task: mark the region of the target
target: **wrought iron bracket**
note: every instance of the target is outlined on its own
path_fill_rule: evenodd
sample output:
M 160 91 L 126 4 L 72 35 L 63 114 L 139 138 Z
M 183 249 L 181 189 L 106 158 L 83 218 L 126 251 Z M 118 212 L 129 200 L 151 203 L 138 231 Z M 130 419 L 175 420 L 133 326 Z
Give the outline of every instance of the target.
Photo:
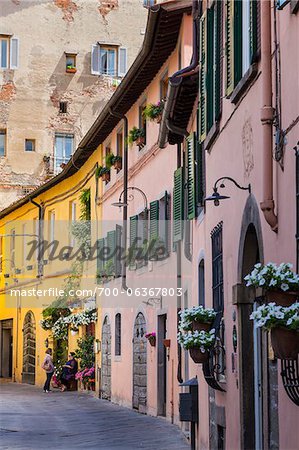
M 226 390 L 222 388 L 218 381 L 216 377 L 218 375 L 224 374 L 225 367 L 222 368 L 218 361 L 219 356 L 223 355 L 225 358 L 225 349 L 220 334 L 221 325 L 223 314 L 222 310 L 221 312 L 218 312 L 212 327 L 215 331 L 216 338 L 214 347 L 209 351 L 209 360 L 202 366 L 204 377 L 208 385 L 214 389 L 224 392 Z
M 292 401 L 294 403 L 299 407 L 299 358 L 296 360 L 281 360 L 281 375 L 284 387 L 286 392 L 288 396 Z

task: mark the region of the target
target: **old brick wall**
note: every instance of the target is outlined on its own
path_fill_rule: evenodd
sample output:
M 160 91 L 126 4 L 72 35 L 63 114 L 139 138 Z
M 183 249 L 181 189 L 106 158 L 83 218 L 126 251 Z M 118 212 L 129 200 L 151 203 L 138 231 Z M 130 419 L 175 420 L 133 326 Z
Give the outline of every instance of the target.
M 6 130 L 6 157 L 0 157 L 0 210 L 24 194 L 24 187 L 31 189 L 42 183 L 49 175 L 49 164 L 53 159 L 55 132 L 74 133 L 74 143 L 76 147 L 114 91 L 110 77 L 91 75 L 91 46 L 99 42 L 127 47 L 128 67 L 133 62 L 141 46 L 146 22 L 147 13 L 140 0 L 51 0 L 45 1 L 5 0 L 1 5 L 1 19 L 0 34 L 11 35 L 19 38 L 19 69 L 0 69 L 0 130 Z M 66 73 L 66 59 L 65 52 L 77 52 L 76 60 L 77 72 L 73 74 Z M 25 139 L 36 139 L 36 152 L 25 152 Z M 59 114 L 59 104 L 62 100 L 67 102 L 67 114 Z M 119 25 L 125 23 L 126 27 Z

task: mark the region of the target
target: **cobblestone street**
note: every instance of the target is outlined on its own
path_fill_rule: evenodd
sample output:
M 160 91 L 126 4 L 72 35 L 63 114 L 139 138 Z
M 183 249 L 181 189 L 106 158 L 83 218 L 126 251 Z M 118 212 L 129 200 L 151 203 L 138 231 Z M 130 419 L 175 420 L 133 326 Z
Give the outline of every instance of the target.
M 1 397 L 0 418 L 0 434 L 1 450 L 14 449 L 47 449 L 51 450 L 80 448 L 85 449 L 128 449 L 140 448 L 150 450 L 158 449 L 173 450 L 184 450 L 189 448 L 186 440 L 178 428 L 162 419 L 141 415 L 129 409 L 117 406 L 106 401 L 95 398 L 91 395 L 85 393 L 67 392 L 63 394 L 57 391 L 45 394 L 39 389 L 33 386 L 10 383 L 0 383 Z

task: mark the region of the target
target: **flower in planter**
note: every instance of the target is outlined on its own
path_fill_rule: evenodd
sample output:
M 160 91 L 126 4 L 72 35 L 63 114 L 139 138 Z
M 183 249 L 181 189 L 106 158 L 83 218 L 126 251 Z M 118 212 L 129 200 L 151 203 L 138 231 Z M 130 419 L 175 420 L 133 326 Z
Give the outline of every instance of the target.
M 134 126 L 129 132 L 128 138 L 128 142 L 131 146 L 135 142 L 136 142 L 144 140 L 145 136 L 145 132 L 144 129 L 140 128 L 138 128 Z
M 145 338 L 148 339 L 149 343 L 153 346 L 155 346 L 156 342 L 156 334 L 155 332 L 152 332 L 145 334 Z
M 293 266 L 288 263 L 283 263 L 279 265 L 279 266 L 275 264 L 270 262 L 269 264 L 263 265 L 259 263 L 255 265 L 251 273 L 247 275 L 244 279 L 246 282 L 246 286 L 252 286 L 264 288 L 266 290 L 281 290 L 285 292 L 290 291 L 299 291 L 299 275 L 295 273 L 291 270 Z
M 96 178 L 100 178 L 104 176 L 106 174 L 110 174 L 110 169 L 107 167 L 100 166 L 98 167 L 97 168 L 95 172 Z
M 192 329 L 192 322 L 194 321 L 203 323 L 208 324 L 212 324 L 216 316 L 215 310 L 211 308 L 205 308 L 202 306 L 193 306 L 193 307 L 182 310 L 180 313 L 181 320 L 180 321 L 179 328 L 182 330 L 187 331 Z
M 196 331 L 187 330 L 189 331 L 180 331 L 177 338 L 182 347 L 187 350 L 194 348 L 200 349 L 201 353 L 204 353 L 214 346 L 215 340 L 216 339 L 215 334 L 215 328 L 207 332 L 195 330 Z
M 164 102 L 160 101 L 156 104 L 152 104 L 152 103 L 147 104 L 142 113 L 144 118 L 149 120 L 152 121 L 157 120 L 158 122 L 161 118 L 164 106 Z
M 295 331 L 299 331 L 299 302 L 297 302 L 288 307 L 279 306 L 274 303 L 264 304 L 260 306 L 250 315 L 250 319 L 254 321 L 256 328 L 262 328 L 268 331 L 276 327 L 283 327 Z

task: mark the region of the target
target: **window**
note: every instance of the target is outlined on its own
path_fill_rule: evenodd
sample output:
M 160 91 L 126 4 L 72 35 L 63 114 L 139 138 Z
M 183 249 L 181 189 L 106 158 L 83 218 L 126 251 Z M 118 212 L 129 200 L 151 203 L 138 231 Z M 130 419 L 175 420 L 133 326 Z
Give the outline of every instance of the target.
M 6 131 L 4 130 L 0 130 L 0 157 L 6 155 Z
M 143 112 L 146 107 L 146 99 L 139 107 L 139 128 L 144 130 L 144 146 L 146 143 L 146 128 L 147 128 L 146 124 L 146 120 L 143 114 Z M 143 147 L 139 147 L 139 151 L 141 148 Z
M 62 170 L 61 165 L 67 163 L 73 153 L 73 142 L 74 138 L 73 135 L 65 134 L 56 134 L 55 137 L 54 169 L 56 174 Z
M 0 35 L 0 69 L 18 69 L 19 49 L 19 41 L 17 37 L 12 37 L 4 35 Z
M 202 259 L 199 264 L 198 269 L 198 304 L 204 307 L 205 307 L 205 283 L 204 264 L 204 259 Z
M 206 13 L 204 13 L 200 20 L 200 48 L 199 83 L 200 87 L 199 104 L 199 130 L 200 142 L 203 142 L 214 123 L 219 120 L 221 113 L 221 77 L 222 73 L 221 64 L 222 32 L 222 1 L 216 1 L 211 8 L 207 9 Z
M 248 70 L 251 64 L 257 60 L 259 45 L 259 2 L 256 0 L 230 0 L 226 2 L 226 91 L 226 95 L 229 97 L 241 79 Z
M 170 222 L 170 200 L 169 195 L 166 190 L 164 196 L 159 200 L 154 201 L 150 203 L 150 210 L 149 214 L 150 224 L 150 234 L 149 232 L 150 241 L 157 240 L 164 244 L 165 250 L 168 254 L 170 247 L 169 239 L 170 237 L 170 228 L 169 230 Z
M 147 258 L 145 257 L 147 254 L 147 249 L 144 248 L 148 241 L 148 218 L 147 211 L 143 211 L 137 215 L 130 217 L 130 270 L 133 270 L 147 264 Z
M 76 71 L 76 53 L 65 53 L 66 57 L 66 72 L 71 73 L 75 73 Z
M 119 313 L 117 313 L 115 317 L 115 356 L 120 356 L 121 354 L 121 314 Z
M 219 223 L 214 229 L 211 234 L 212 244 L 212 278 L 213 300 L 213 308 L 217 311 L 223 311 L 224 306 L 223 287 L 223 259 L 222 246 L 223 242 L 222 235 L 222 223 Z
M 123 133 L 123 129 L 121 129 L 117 134 L 117 156 L 123 157 L 124 142 Z
M 10 250 L 11 268 L 14 269 L 15 267 L 15 231 L 16 230 L 12 229 L 10 235 L 11 233 L 10 242 Z
M 25 151 L 30 152 L 34 152 L 35 150 L 35 140 L 33 139 L 25 139 Z
M 182 240 L 183 236 L 183 230 L 184 208 L 184 176 L 183 167 L 179 167 L 174 173 L 174 177 L 173 200 L 173 242 L 174 244 Z
M 143 6 L 148 8 L 149 7 L 154 6 L 156 4 L 156 0 L 143 0 Z
M 92 46 L 91 57 L 91 73 L 96 75 L 100 75 L 117 76 L 122 77 L 126 74 L 127 70 L 127 50 L 125 47 L 109 46 L 98 44 Z
M 62 101 L 60 102 L 59 103 L 59 113 L 64 114 L 68 113 L 67 112 L 67 108 L 68 102 L 66 101 Z
M 160 81 L 160 98 L 161 100 L 165 100 L 167 96 L 168 85 L 169 81 L 168 72 L 166 72 L 163 76 Z

